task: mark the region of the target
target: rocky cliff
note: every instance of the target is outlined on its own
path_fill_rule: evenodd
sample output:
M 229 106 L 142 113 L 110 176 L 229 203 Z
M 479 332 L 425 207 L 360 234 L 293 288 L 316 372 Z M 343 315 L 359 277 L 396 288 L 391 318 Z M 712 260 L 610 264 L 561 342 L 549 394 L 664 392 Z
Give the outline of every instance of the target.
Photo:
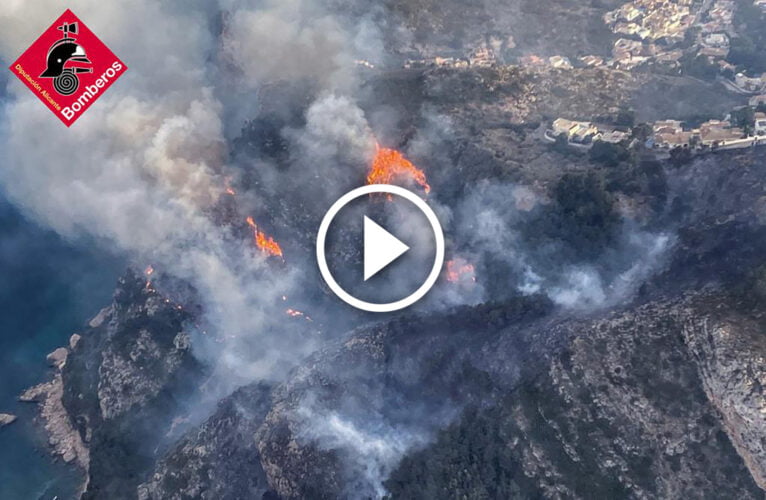
M 184 398 L 194 390 L 201 373 L 200 366 L 191 354 L 188 337 L 183 325 L 188 316 L 180 306 L 161 296 L 145 278 L 129 272 L 119 282 L 112 304 L 93 318 L 81 335 L 74 335 L 67 348 L 60 348 L 49 356 L 56 370 L 51 381 L 25 392 L 21 399 L 38 401 L 55 451 L 67 461 L 76 461 L 86 474 L 83 498 L 134 498 L 139 479 L 144 477 L 162 449 L 164 435 L 168 432 Z
M 139 488 L 143 498 L 245 498 L 276 493 L 282 498 L 357 498 L 378 495 L 365 480 L 382 479 L 391 498 L 507 498 L 513 496 L 555 498 L 679 498 L 709 495 L 728 498 L 762 498 L 764 408 L 759 362 L 766 351 L 757 334 L 759 318 L 734 296 L 711 290 L 672 299 L 657 301 L 590 318 L 555 319 L 527 299 L 439 318 L 402 320 L 356 332 L 350 339 L 311 358 L 274 392 L 258 385 L 244 389 L 222 403 L 215 415 L 190 434 L 159 463 L 150 481 Z M 382 451 L 388 444 L 404 458 L 385 463 L 386 453 L 364 453 L 371 441 Z M 475 334 L 467 350 L 463 333 L 469 326 Z M 396 440 L 409 437 L 409 446 L 395 450 Z
M 48 419 L 72 430 L 67 442 L 89 476 L 84 498 L 355 498 L 387 495 L 393 498 L 506 498 L 514 496 L 554 498 L 678 498 L 703 495 L 731 498 L 761 498 L 766 462 L 762 437 L 766 432 L 762 300 L 756 291 L 765 283 L 756 276 L 742 289 L 716 287 L 639 302 L 620 310 L 575 317 L 560 315 L 544 297 L 518 297 L 499 304 L 459 308 L 447 314 L 407 316 L 356 330 L 344 340 L 311 356 L 276 388 L 254 383 L 225 398 L 206 422 L 188 432 L 174 444 L 165 438 L 180 407 L 179 399 L 193 389 L 201 371 L 190 355 L 183 326 L 187 314 L 146 285 L 145 279 L 130 274 L 122 279 L 114 300 L 55 361 L 58 369 L 49 403 Z
M 239 390 L 221 402 L 213 415 L 196 430 L 191 431 L 158 462 L 149 481 L 138 488 L 138 498 L 142 500 L 178 499 L 195 498 L 208 499 L 261 498 L 272 493 L 262 466 L 259 452 L 254 442 L 254 437 L 270 406 L 271 388 L 262 384 L 256 384 Z
M 648 304 L 591 321 L 568 324 L 574 336 L 568 346 L 540 367 L 540 374 L 503 396 L 489 409 L 473 409 L 439 435 L 434 444 L 407 457 L 386 483 L 394 498 L 507 498 L 513 496 L 555 498 L 680 498 L 713 496 L 720 498 L 763 498 L 756 482 L 764 461 L 754 458 L 753 451 L 743 453 L 741 429 L 726 422 L 753 416 L 751 395 L 729 394 L 730 417 L 723 415 L 708 386 L 729 383 L 726 372 L 709 373 L 706 380 L 694 343 L 708 337 L 708 326 L 742 315 L 731 307 L 733 298 L 712 294 Z M 764 434 L 763 419 L 758 423 L 751 421 L 751 431 Z M 747 336 L 746 330 L 738 330 L 731 335 Z M 719 306 L 713 316 L 708 308 L 712 304 Z

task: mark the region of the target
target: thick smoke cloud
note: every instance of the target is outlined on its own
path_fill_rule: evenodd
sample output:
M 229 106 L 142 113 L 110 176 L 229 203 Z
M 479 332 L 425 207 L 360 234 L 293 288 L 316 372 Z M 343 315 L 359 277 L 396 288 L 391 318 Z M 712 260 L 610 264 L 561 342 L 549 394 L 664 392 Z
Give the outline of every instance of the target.
M 238 2 L 222 5 L 224 27 L 218 39 L 213 27 L 220 11 L 180 2 L 104 6 L 96 1 L 82 1 L 70 6 L 131 68 L 70 130 L 64 130 L 17 80 L 9 84 L 10 98 L 4 109 L 2 187 L 10 199 L 40 222 L 69 237 L 85 233 L 132 256 L 138 266 L 152 264 L 157 270 L 191 282 L 203 300 L 210 342 L 200 341 L 196 352 L 216 364 L 227 389 L 255 378 L 276 378 L 313 348 L 310 341 L 272 333 L 281 326 L 265 312 L 281 295 L 290 295 L 296 270 L 268 262 L 252 248 L 252 242 L 226 226 L 213 223 L 210 217 L 231 176 L 225 131 L 224 115 L 235 104 L 227 101 L 218 82 L 241 73 L 250 83 L 255 99 L 257 86 L 281 79 L 314 78 L 331 90 L 352 84 L 353 57 L 344 51 L 348 43 L 337 23 L 312 2 L 272 2 L 257 9 Z M 3 60 L 11 60 L 32 42 L 28 34 L 42 31 L 61 6 L 52 2 L 12 2 L 0 20 L 0 44 Z M 229 65 L 215 64 L 218 56 Z M 30 21 L 19 29 L 21 19 Z M 271 48 L 263 44 L 269 36 Z
M 185 2 L 113 4 L 84 0 L 70 6 L 131 69 L 68 131 L 15 79 L 8 84 L 9 98 L 3 109 L 1 187 L 10 199 L 34 219 L 68 237 L 88 234 L 107 246 L 129 255 L 138 266 L 153 265 L 157 271 L 191 283 L 204 309 L 194 346 L 195 352 L 212 366 L 213 376 L 206 386 L 213 398 L 223 396 L 237 386 L 257 379 L 278 380 L 316 345 L 272 311 L 283 297 L 301 295 L 295 288 L 300 270 L 265 258 L 233 226 L 214 223 L 216 209 L 229 181 L 239 177 L 230 164 L 228 144 L 244 124 L 248 110 L 257 110 L 260 88 L 283 81 L 308 80 L 319 97 L 308 109 L 305 127 L 286 134 L 319 186 L 331 186 L 322 198 L 331 198 L 353 176 L 348 169 L 367 164 L 375 144 L 362 112 L 350 96 L 357 84 L 355 59 L 370 59 L 379 49 L 375 26 L 363 18 L 348 29 L 317 2 L 298 0 L 259 3 L 225 1 L 214 7 Z M 40 33 L 62 8 L 56 1 L 14 2 L 4 7 L 0 23 L 0 58 L 10 62 L 33 41 L 29 34 Z M 261 186 L 274 194 L 277 186 Z
M 304 128 L 286 130 L 285 134 L 290 141 L 299 174 L 295 180 L 301 185 L 295 187 L 304 191 L 309 190 L 311 199 L 319 205 L 328 206 L 349 189 L 355 187 L 363 178 L 365 166 L 369 164 L 375 151 L 375 139 L 363 112 L 353 100 L 347 96 L 327 94 L 318 98 L 306 111 L 306 122 Z

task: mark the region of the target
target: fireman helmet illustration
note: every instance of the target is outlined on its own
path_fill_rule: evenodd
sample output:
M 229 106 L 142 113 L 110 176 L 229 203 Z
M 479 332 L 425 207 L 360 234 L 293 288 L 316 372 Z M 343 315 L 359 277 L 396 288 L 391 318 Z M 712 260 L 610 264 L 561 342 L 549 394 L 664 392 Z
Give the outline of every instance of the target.
M 65 24 L 56 28 L 63 32 L 63 38 L 55 42 L 48 50 L 46 70 L 41 74 L 39 78 L 53 78 L 54 89 L 61 95 L 72 95 L 80 85 L 77 74 L 92 72 L 92 68 L 70 65 L 70 63 L 93 64 L 87 57 L 84 49 L 74 38 L 68 35 L 78 33 L 78 22 Z

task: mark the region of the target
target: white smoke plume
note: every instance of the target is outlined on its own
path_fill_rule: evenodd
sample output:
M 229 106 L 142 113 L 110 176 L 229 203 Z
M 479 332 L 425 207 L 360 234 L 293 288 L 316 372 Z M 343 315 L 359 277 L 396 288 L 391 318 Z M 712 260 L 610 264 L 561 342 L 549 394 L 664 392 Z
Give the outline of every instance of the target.
M 304 441 L 317 441 L 323 449 L 338 451 L 346 462 L 348 479 L 346 487 L 347 498 L 383 498 L 387 493 L 382 484 L 405 454 L 412 449 L 427 444 L 426 433 L 421 429 L 411 431 L 388 424 L 384 418 L 372 418 L 368 415 L 360 422 L 355 421 L 347 416 L 335 411 L 318 412 L 303 405 L 298 411 L 298 416 L 309 420 L 308 424 L 303 426 L 303 432 L 297 437 Z
M 226 79 L 241 78 L 257 100 L 257 87 L 284 79 L 312 79 L 328 92 L 350 90 L 354 84 L 353 46 L 374 37 L 367 24 L 349 33 L 315 1 L 223 2 L 218 7 L 186 2 L 106 4 L 92 0 L 74 1 L 70 7 L 130 68 L 68 131 L 14 78 L 8 84 L 9 98 L 3 109 L 1 185 L 9 199 L 41 223 L 72 239 L 87 233 L 141 265 L 151 264 L 158 270 L 189 281 L 203 297 L 207 324 L 216 330 L 208 333 L 216 340 L 199 344 L 196 351 L 215 363 L 228 389 L 255 378 L 276 379 L 314 347 L 311 340 L 273 333 L 278 323 L 265 310 L 283 295 L 290 295 L 297 269 L 267 261 L 249 241 L 212 222 L 209 214 L 234 173 L 228 163 L 226 130 L 237 130 L 242 124 L 226 123 L 227 110 L 237 106 L 226 94 Z M 0 18 L 0 57 L 7 62 L 15 59 L 62 10 L 61 4 L 52 1 L 7 3 Z M 348 122 L 358 150 L 369 136 L 359 112 L 348 114 L 354 103 L 345 97 L 328 97 L 312 107 L 306 138 L 319 134 L 328 143 L 345 149 L 338 130 L 320 129 L 323 119 L 337 127 L 341 116 Z M 220 37 L 212 27 L 220 16 L 224 19 Z
M 518 185 L 481 182 L 470 191 L 455 212 L 455 232 L 467 248 L 463 251 L 467 258 L 477 269 L 477 279 L 480 283 L 494 278 L 486 272 L 504 264 L 512 271 L 507 286 L 525 294 L 544 293 L 555 303 L 567 309 L 594 309 L 617 304 L 632 297 L 643 282 L 662 267 L 674 241 L 673 235 L 662 232 L 654 233 L 636 228 L 627 220 L 622 223 L 616 243 L 597 258 L 595 263 L 566 262 L 559 248 L 532 248 L 521 235 L 523 224 L 535 208 L 550 202 L 529 187 Z M 546 258 L 550 253 L 555 259 Z
M 347 96 L 331 94 L 325 94 L 317 99 L 306 111 L 306 125 L 300 130 L 286 130 L 285 134 L 291 142 L 291 149 L 294 151 L 300 175 L 295 181 L 299 183 L 298 190 L 311 190 L 312 198 L 319 204 L 323 203 L 327 207 L 346 191 L 358 185 L 359 181 L 363 180 L 364 169 L 371 161 L 375 151 L 375 139 L 364 114 L 354 100 Z
M 273 314 L 274 303 L 302 292 L 295 287 L 301 270 L 290 266 L 290 255 L 285 255 L 286 265 L 265 258 L 233 229 L 211 221 L 211 214 L 231 179 L 239 178 L 230 162 L 228 143 L 259 109 L 260 88 L 286 81 L 308 80 L 319 99 L 308 108 L 305 129 L 285 132 L 307 174 L 300 181 L 325 192 L 315 199 L 333 199 L 354 176 L 363 176 L 375 145 L 364 115 L 351 97 L 357 84 L 355 59 L 374 59 L 380 50 L 376 26 L 365 18 L 352 24 L 330 14 L 321 2 L 308 0 L 222 1 L 217 5 L 178 1 L 105 4 L 94 0 L 76 0 L 68 5 L 130 68 L 68 131 L 16 78 L 9 81 L 0 136 L 0 187 L 26 214 L 70 239 L 86 234 L 133 260 L 189 282 L 203 301 L 204 317 L 193 350 L 213 367 L 213 377 L 207 385 L 211 400 L 253 380 L 279 380 L 301 359 L 316 348 L 316 341 Z M 56 1 L 22 2 L 5 3 L 0 19 L 0 60 L 13 61 L 64 8 Z M 375 460 L 381 449 L 369 440 L 354 460 Z M 378 486 L 384 472 L 371 465 L 369 481 Z M 387 463 L 406 449 L 404 441 L 383 459 Z M 307 432 L 322 433 L 312 421 L 307 423 Z M 352 444 L 330 441 L 329 446 Z M 335 421 L 344 430 L 341 415 Z M 276 185 L 261 186 L 275 192 Z

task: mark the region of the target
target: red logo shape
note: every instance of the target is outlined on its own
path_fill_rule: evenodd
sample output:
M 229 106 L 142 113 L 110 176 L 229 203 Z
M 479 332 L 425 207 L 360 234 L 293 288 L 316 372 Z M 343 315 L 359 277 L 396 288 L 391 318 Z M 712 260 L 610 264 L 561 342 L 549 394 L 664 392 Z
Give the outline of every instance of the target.
M 127 66 L 89 30 L 87 26 L 68 9 L 10 66 L 11 70 L 69 128 L 127 69 Z

